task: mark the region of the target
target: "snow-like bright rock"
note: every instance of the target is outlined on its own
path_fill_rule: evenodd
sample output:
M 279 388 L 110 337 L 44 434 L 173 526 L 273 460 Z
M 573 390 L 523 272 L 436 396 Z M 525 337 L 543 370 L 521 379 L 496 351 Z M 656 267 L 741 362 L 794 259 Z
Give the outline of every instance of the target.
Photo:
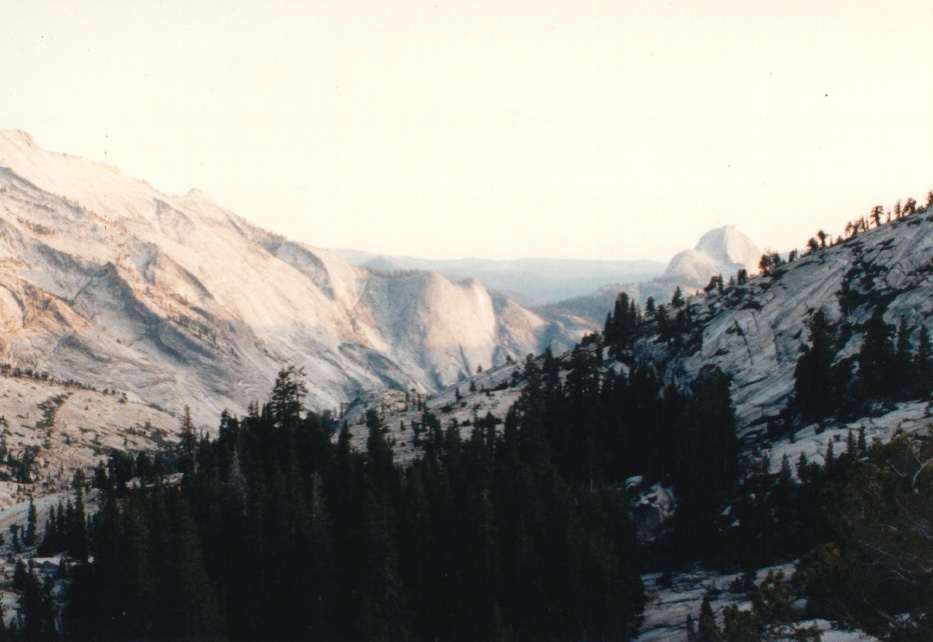
M 25 132 L 0 132 L 0 356 L 5 363 L 73 379 L 97 388 L 115 388 L 177 414 L 188 404 L 200 424 L 212 428 L 224 408 L 241 413 L 250 401 L 266 399 L 278 371 L 286 365 L 303 367 L 309 384 L 309 407 L 335 410 L 364 391 L 390 387 L 432 392 L 456 382 L 475 370 L 546 349 L 568 349 L 591 325 L 569 316 L 549 320 L 487 290 L 475 279 L 455 283 L 437 274 L 425 272 L 384 274 L 357 267 L 335 254 L 287 240 L 248 223 L 194 190 L 183 196 L 168 196 L 110 166 L 40 149 Z

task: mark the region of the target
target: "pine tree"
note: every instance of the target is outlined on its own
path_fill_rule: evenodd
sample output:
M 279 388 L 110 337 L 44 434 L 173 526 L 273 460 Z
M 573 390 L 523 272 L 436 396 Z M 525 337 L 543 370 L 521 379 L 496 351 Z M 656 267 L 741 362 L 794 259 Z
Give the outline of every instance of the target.
M 120 593 L 122 604 L 121 618 L 127 634 L 135 637 L 144 635 L 154 627 L 158 618 L 155 574 L 152 568 L 152 562 L 155 557 L 151 544 L 147 505 L 144 497 L 139 493 L 133 493 L 129 498 L 121 514 L 120 525 L 120 571 L 117 580 L 117 589 Z
M 761 623 L 755 613 L 739 609 L 734 603 L 723 608 L 723 623 L 722 638 L 727 642 L 757 642 L 761 641 L 762 629 Z
M 895 347 L 892 339 L 894 334 L 894 328 L 883 320 L 883 308 L 879 307 L 874 310 L 866 326 L 862 345 L 858 355 L 858 374 L 863 389 L 863 393 L 866 397 L 887 396 L 894 394 L 898 381 L 898 375 L 894 372 L 895 362 Z
M 780 267 L 785 263 L 777 252 L 766 252 L 761 258 L 759 264 L 759 268 L 762 274 L 767 275 L 771 274 L 776 269 Z
M 272 416 L 277 427 L 294 430 L 299 422 L 304 399 L 307 395 L 307 388 L 302 379 L 304 375 L 304 369 L 289 366 L 278 373 L 271 400 Z
M 905 319 L 901 319 L 898 328 L 893 362 L 890 375 L 895 379 L 892 383 L 895 395 L 900 398 L 908 397 L 916 381 L 916 374 L 914 370 L 914 357 L 910 340 L 911 330 L 907 327 Z
M 858 431 L 857 446 L 857 451 L 860 457 L 866 454 L 868 450 L 866 440 L 866 431 L 864 426 L 861 426 Z
M 197 445 L 198 441 L 196 429 L 192 420 L 190 411 L 190 407 L 186 405 L 181 423 L 181 433 L 179 467 L 183 473 L 194 473 L 197 469 Z
M 11 535 L 11 548 L 14 553 L 19 553 L 21 550 L 21 546 L 19 537 L 20 527 L 18 524 L 12 524 L 9 528 Z
M 795 369 L 795 397 L 797 406 L 806 420 L 822 419 L 837 411 L 841 392 L 833 368 L 833 363 L 837 350 L 837 335 L 835 327 L 822 310 L 817 310 L 807 323 L 810 345 L 803 347 Z
M 332 523 L 327 508 L 323 488 L 323 479 L 317 472 L 312 477 L 312 497 L 311 495 L 308 565 L 305 575 L 305 596 L 311 628 L 315 635 L 326 639 L 333 635 L 334 620 L 336 607 L 337 563 Z
M 24 573 L 20 571 L 19 589 L 21 593 L 18 603 L 19 609 L 17 632 L 25 639 L 44 639 L 49 632 L 51 615 L 49 602 L 43 594 L 41 586 L 30 561 L 30 568 Z M 18 582 L 14 576 L 14 586 Z
M 709 596 L 705 595 L 702 602 L 698 620 L 698 626 L 697 631 L 698 637 L 701 642 L 720 642 L 722 639 L 721 633 L 712 610 Z
M 673 294 L 670 304 L 672 308 L 678 308 L 682 307 L 686 303 L 681 289 L 678 285 Z
M 206 573 L 196 526 L 192 518 L 190 507 L 183 495 L 177 494 L 171 504 L 172 509 L 171 520 L 172 529 L 170 554 L 166 564 L 171 588 L 166 616 L 166 633 L 173 637 L 203 640 L 222 639 L 224 635 L 224 626 L 214 594 Z
M 27 520 L 27 526 L 24 538 L 24 545 L 28 548 L 35 546 L 37 542 L 37 522 L 38 518 L 37 511 L 32 495 L 30 497 Z
M 933 343 L 931 343 L 931 337 L 926 325 L 922 325 L 920 332 L 916 354 L 914 370 L 916 374 L 916 386 L 921 396 L 928 397 L 933 391 Z
M 84 488 L 85 478 L 83 470 L 79 469 L 74 473 L 73 484 L 75 492 L 75 501 L 73 514 L 68 524 L 68 546 L 71 554 L 76 560 L 86 561 L 88 557 L 88 545 L 87 526 L 84 501 Z

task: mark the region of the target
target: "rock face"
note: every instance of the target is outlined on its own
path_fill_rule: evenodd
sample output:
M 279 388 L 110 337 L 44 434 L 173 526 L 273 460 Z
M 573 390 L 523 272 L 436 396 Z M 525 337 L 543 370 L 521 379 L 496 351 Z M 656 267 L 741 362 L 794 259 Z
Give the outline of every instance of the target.
M 681 252 L 674 256 L 660 280 L 664 282 L 671 282 L 682 286 L 684 290 L 700 288 L 708 284 L 711 277 L 721 275 L 726 279 L 744 268 L 751 274 L 757 273 L 757 267 L 762 254 L 755 244 L 732 225 L 711 230 L 702 236 L 694 249 Z
M 690 376 L 705 366 L 716 365 L 733 377 L 733 397 L 741 427 L 755 426 L 784 407 L 793 389 L 796 364 L 808 335 L 805 323 L 815 310 L 821 309 L 845 333 L 837 360 L 857 354 L 862 344 L 868 319 L 879 309 L 886 323 L 898 327 L 902 321 L 909 330 L 909 343 L 917 349 L 921 325 L 933 331 L 933 299 L 930 295 L 933 254 L 933 211 L 926 211 L 863 233 L 850 240 L 804 256 L 773 271 L 771 275 L 749 280 L 746 285 L 693 298 L 698 321 L 703 325 L 702 348 L 682 363 L 684 376 Z
M 214 425 L 222 408 L 241 413 L 250 400 L 266 398 L 279 368 L 289 364 L 306 369 L 310 407 L 333 410 L 362 391 L 388 386 L 429 391 L 451 384 L 478 368 L 546 349 L 566 349 L 590 327 L 584 321 L 566 316 L 549 321 L 503 297 L 494 296 L 475 280 L 455 283 L 433 273 L 381 274 L 355 266 L 335 254 L 288 240 L 251 225 L 194 190 L 183 196 L 168 196 L 110 166 L 42 150 L 23 132 L 0 132 L 0 357 L 4 363 L 101 388 L 113 388 L 175 412 L 190 403 L 202 425 Z

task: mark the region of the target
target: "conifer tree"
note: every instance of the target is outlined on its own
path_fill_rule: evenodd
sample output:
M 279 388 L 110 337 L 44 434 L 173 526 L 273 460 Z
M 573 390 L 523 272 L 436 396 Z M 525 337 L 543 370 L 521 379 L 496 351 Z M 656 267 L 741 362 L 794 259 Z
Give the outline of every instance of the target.
M 866 434 L 865 427 L 861 426 L 858 431 L 857 446 L 857 451 L 860 456 L 865 455 L 868 451 L 866 439 Z
M 833 368 L 833 363 L 837 350 L 837 331 L 822 310 L 817 310 L 807 323 L 810 345 L 803 347 L 795 369 L 795 396 L 796 402 L 805 419 L 810 420 L 818 419 L 828 416 L 836 410 L 839 404 L 840 390 Z
M 178 494 L 171 503 L 172 508 L 171 521 L 171 547 L 167 561 L 167 568 L 171 589 L 168 599 L 168 611 L 166 615 L 167 634 L 174 636 L 203 640 L 222 639 L 224 635 L 224 626 L 211 585 L 206 574 L 200 543 L 188 503 L 182 494 Z
M 899 397 L 907 396 L 915 383 L 916 377 L 914 357 L 910 339 L 911 330 L 907 327 L 905 319 L 901 319 L 898 328 L 891 374 L 894 379 L 892 383 L 895 394 Z
M 181 423 L 181 433 L 179 467 L 183 473 L 192 473 L 196 472 L 197 466 L 197 446 L 198 440 L 195 426 L 191 417 L 190 407 L 186 405 Z
M 85 476 L 83 470 L 79 469 L 74 473 L 73 484 L 75 495 L 75 501 L 73 514 L 68 525 L 68 544 L 71 555 L 77 560 L 86 561 L 88 557 L 88 545 L 87 526 L 84 501 L 84 490 Z
M 916 372 L 917 383 L 917 387 L 921 396 L 929 396 L 933 391 L 933 343 L 926 325 L 922 325 L 920 332 L 916 354 L 915 365 L 914 371 Z
M 670 303 L 672 308 L 679 308 L 684 305 L 685 301 L 681 288 L 677 286 L 674 292 Z
M 27 525 L 24 538 L 24 544 L 28 549 L 36 545 L 37 535 L 37 510 L 32 496 L 30 495 L 29 505 L 27 519 Z
M 277 427 L 294 430 L 300 419 L 300 414 L 303 409 L 303 401 L 307 394 L 307 388 L 302 379 L 304 375 L 304 369 L 290 366 L 279 372 L 272 394 L 271 404 L 273 418 Z
M 49 601 L 43 593 L 42 588 L 30 561 L 28 570 L 23 566 L 16 567 L 20 577 L 18 582 L 14 575 L 14 587 L 18 586 L 21 593 L 18 603 L 19 609 L 17 630 L 19 635 L 26 639 L 44 639 L 49 632 L 51 615 Z
M 312 630 L 318 637 L 327 638 L 333 635 L 334 617 L 336 606 L 337 564 L 333 530 L 323 491 L 323 480 L 320 474 L 314 473 L 312 477 L 312 490 L 310 514 L 309 550 L 307 555 L 309 567 L 306 572 L 306 600 Z
M 700 642 L 719 642 L 722 640 L 721 633 L 712 610 L 709 596 L 705 595 L 702 602 L 698 620 L 697 634 Z
M 894 394 L 897 388 L 899 375 L 894 371 L 895 365 L 895 347 L 893 342 L 894 328 L 883 320 L 883 308 L 877 306 L 867 324 L 861 348 L 858 357 L 858 375 L 863 387 L 863 393 L 866 397 L 877 396 L 888 396 Z

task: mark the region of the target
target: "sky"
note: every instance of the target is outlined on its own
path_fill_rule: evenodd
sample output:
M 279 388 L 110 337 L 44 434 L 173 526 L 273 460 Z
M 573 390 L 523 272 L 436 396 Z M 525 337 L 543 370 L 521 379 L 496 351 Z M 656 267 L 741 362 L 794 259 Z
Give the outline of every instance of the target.
M 171 195 L 195 188 L 251 221 L 311 245 L 428 258 L 509 258 L 530 257 L 667 260 L 715 226 L 734 224 L 764 249 L 800 248 L 818 228 L 841 234 L 847 220 L 911 195 L 922 202 L 933 183 L 933 1 L 614 0 L 532 1 L 169 1 L 8 1 L 0 4 L 0 128 L 26 130 L 44 148 L 111 163 Z

